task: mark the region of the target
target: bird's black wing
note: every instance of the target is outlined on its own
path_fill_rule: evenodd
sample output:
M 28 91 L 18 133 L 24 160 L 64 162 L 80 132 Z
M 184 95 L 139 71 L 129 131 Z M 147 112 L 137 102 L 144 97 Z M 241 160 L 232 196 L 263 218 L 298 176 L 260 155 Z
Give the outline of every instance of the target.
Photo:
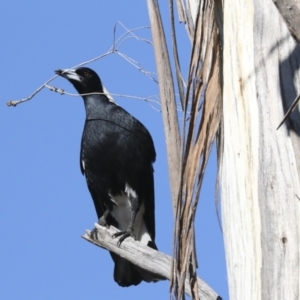
M 142 186 L 142 194 L 144 205 L 145 205 L 144 220 L 150 235 L 153 241 L 155 240 L 155 203 L 154 180 L 153 176 L 154 170 L 152 164 L 154 163 L 156 158 L 156 154 L 153 141 L 151 136 L 149 132 L 144 125 L 122 108 L 118 106 L 114 106 L 114 121 L 115 123 L 131 133 L 138 140 L 138 144 L 141 152 L 144 157 L 145 165 Z M 154 243 L 151 247 L 156 248 Z
M 145 155 L 147 155 L 146 159 L 153 163 L 155 162 L 156 156 L 154 145 L 152 138 L 149 132 L 143 124 L 131 115 L 125 110 L 123 108 L 112 103 L 110 103 L 110 113 L 106 117 L 106 119 L 114 123 L 135 136 L 139 140 L 140 144 L 139 146 L 144 148 Z

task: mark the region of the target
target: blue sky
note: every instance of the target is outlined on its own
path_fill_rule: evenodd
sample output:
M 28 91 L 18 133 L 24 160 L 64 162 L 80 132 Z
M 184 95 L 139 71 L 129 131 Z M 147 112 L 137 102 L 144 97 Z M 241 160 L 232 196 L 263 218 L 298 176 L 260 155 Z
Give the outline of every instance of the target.
M 45 89 L 29 102 L 8 109 L 5 104 L 8 100 L 26 98 L 38 87 L 54 75 L 53 70 L 60 68 L 68 68 L 107 52 L 113 41 L 113 29 L 116 22 L 120 21 L 129 28 L 149 26 L 146 1 L 46 1 L 13 1 L 3 0 L 0 13 L 1 37 L 0 58 L 1 62 L 0 117 L 1 154 L 0 158 L 1 176 L 0 226 L 1 230 L 0 266 L 0 298 L 9 300 L 22 299 L 129 299 L 168 299 L 169 281 L 152 284 L 143 283 L 137 287 L 121 288 L 113 280 L 113 264 L 108 252 L 92 245 L 80 237 L 86 229 L 92 229 L 97 218 L 84 178 L 79 170 L 79 147 L 85 115 L 82 98 L 56 94 Z M 214 204 L 214 195 L 216 172 L 216 155 L 213 151 L 206 173 L 196 220 L 197 253 L 199 266 L 198 275 L 213 287 L 224 299 L 228 299 L 228 293 L 223 243 Z M 149 130 L 155 143 L 157 158 L 155 166 L 156 218 L 156 241 L 160 251 L 171 255 L 173 226 L 164 134 L 161 114 L 144 101 L 120 97 L 114 97 L 117 102 L 142 122 Z M 118 55 L 110 55 L 87 66 L 97 71 L 110 93 L 145 97 L 159 93 L 157 84 L 144 75 Z M 155 72 L 153 50 L 150 44 L 129 39 L 120 50 L 139 62 L 147 70 Z M 184 75 L 187 71 L 190 46 L 183 25 L 178 25 L 180 50 Z M 58 78 L 50 84 L 75 94 L 73 87 L 64 79 Z M 165 24 L 169 25 L 169 18 L 167 1 L 160 1 Z M 136 33 L 143 38 L 151 39 L 150 29 L 143 29 Z M 121 26 L 116 35 L 123 33 Z

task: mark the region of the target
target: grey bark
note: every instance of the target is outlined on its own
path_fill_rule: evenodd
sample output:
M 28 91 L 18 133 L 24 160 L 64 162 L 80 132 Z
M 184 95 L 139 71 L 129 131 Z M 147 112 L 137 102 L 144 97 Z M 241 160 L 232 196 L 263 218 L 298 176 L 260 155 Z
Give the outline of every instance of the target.
M 275 131 L 286 111 L 299 93 L 300 85 L 300 48 L 295 42 L 282 18 L 271 0 L 251 0 L 241 1 L 225 0 L 223 4 L 223 28 L 221 28 L 224 37 L 223 46 L 223 147 L 220 165 L 220 181 L 222 212 L 222 221 L 227 264 L 230 299 L 299 299 L 300 275 L 300 256 L 299 252 L 300 238 L 300 202 L 298 198 L 300 194 L 299 174 L 300 168 L 300 145 L 299 141 L 300 127 L 300 113 L 298 107 L 279 131 Z

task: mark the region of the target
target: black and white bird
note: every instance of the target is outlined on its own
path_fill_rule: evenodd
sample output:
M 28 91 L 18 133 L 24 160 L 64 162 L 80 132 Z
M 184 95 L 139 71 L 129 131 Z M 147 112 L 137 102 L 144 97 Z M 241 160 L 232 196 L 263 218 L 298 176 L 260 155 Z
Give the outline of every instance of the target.
M 86 113 L 86 118 L 81 142 L 80 161 L 81 172 L 85 175 L 88 187 L 101 225 L 112 225 L 118 228 L 119 245 L 126 237 L 131 236 L 152 248 L 157 249 L 155 242 L 155 216 L 153 166 L 156 156 L 153 140 L 147 129 L 136 119 L 121 107 L 115 104 L 112 98 L 107 94 L 97 73 L 88 68 L 83 67 L 75 69 L 54 71 L 59 75 L 70 81 L 78 92 L 83 97 Z M 121 286 L 137 285 L 143 280 L 148 282 L 156 281 L 154 274 L 144 271 L 123 258 L 111 253 L 115 264 L 114 273 L 114 280 Z

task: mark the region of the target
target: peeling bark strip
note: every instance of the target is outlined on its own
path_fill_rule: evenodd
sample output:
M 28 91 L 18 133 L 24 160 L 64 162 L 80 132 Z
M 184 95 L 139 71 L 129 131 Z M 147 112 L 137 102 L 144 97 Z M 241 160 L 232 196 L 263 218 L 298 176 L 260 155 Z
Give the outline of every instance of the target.
M 180 140 L 178 122 L 175 93 L 174 90 L 173 78 L 170 64 L 168 51 L 162 22 L 159 9 L 158 0 L 149 0 L 147 1 L 152 34 L 154 50 L 155 54 L 157 71 L 159 84 L 161 104 L 164 126 L 168 156 L 168 164 L 172 198 L 173 207 L 174 213 L 176 210 L 176 205 L 178 193 L 180 170 Z
M 182 137 L 183 160 L 182 165 L 182 174 L 176 218 L 174 254 L 175 258 L 173 268 L 174 269 L 172 282 L 173 292 L 177 299 L 182 299 L 184 294 L 185 284 L 185 280 L 183 280 L 186 276 L 190 278 L 189 284 L 193 294 L 193 299 L 199 299 L 197 292 L 196 270 L 197 266 L 195 243 L 195 237 L 194 226 L 195 214 L 199 199 L 201 186 L 212 145 L 214 141 L 219 127 L 221 115 L 221 100 L 220 55 L 218 29 L 215 18 L 215 8 L 213 0 L 201 1 L 199 7 L 199 1 L 189 1 L 190 9 L 185 11 L 187 22 L 187 27 L 192 35 L 192 43 L 193 45 L 189 70 L 186 96 L 184 100 L 185 119 L 187 119 L 186 111 L 190 111 L 189 118 L 183 126 L 184 137 Z
M 171 257 L 146 246 L 138 241 L 135 241 L 131 238 L 125 239 L 120 247 L 117 244 L 119 239 L 113 239 L 112 235 L 119 231 L 112 226 L 108 228 L 101 226 L 96 223 L 95 225 L 97 229 L 97 241 L 90 238 L 89 231 L 84 235 L 82 237 L 86 240 L 100 247 L 113 252 L 145 270 L 152 272 L 170 280 L 171 266 Z M 221 297 L 217 295 L 209 285 L 199 278 L 197 278 L 199 288 L 198 291 L 200 297 L 204 300 L 221 300 Z M 191 296 L 191 291 L 188 284 L 186 284 L 185 293 L 189 296 Z
M 223 100 L 223 158 L 220 163 L 220 177 L 222 209 L 222 220 L 227 266 L 230 299 L 257 299 L 300 299 L 300 203 L 296 196 L 300 194 L 299 174 L 300 170 L 300 145 L 299 141 L 300 129 L 300 115 L 298 107 L 290 116 L 289 120 L 276 132 L 276 128 L 282 119 L 285 111 L 299 94 L 300 86 L 300 47 L 296 44 L 278 11 L 271 0 L 253 0 L 239 1 L 227 0 L 223 2 L 224 7 Z
M 188 119 L 183 125 L 183 135 L 180 142 L 173 80 L 163 27 L 161 19 L 157 0 L 148 0 L 148 7 L 154 44 L 161 98 L 164 123 L 168 153 L 168 158 L 173 204 L 175 215 L 174 248 L 174 258 L 172 268 L 172 278 L 171 282 L 172 292 L 176 299 L 183 299 L 187 282 L 190 287 L 193 299 L 199 300 L 196 270 L 197 266 L 195 244 L 194 221 L 202 182 L 211 147 L 219 127 L 221 94 L 219 42 L 215 17 L 214 0 L 198 1 L 188 1 L 187 5 L 177 1 L 180 18 L 185 20 L 187 30 L 193 46 L 186 91 L 183 91 L 183 87 L 176 43 L 176 37 L 173 14 L 173 2 L 170 1 L 174 61 L 176 66 L 176 74 L 182 106 L 184 111 L 184 120 Z M 187 118 L 187 111 L 190 111 L 189 118 Z M 188 276 L 189 281 L 185 282 Z

